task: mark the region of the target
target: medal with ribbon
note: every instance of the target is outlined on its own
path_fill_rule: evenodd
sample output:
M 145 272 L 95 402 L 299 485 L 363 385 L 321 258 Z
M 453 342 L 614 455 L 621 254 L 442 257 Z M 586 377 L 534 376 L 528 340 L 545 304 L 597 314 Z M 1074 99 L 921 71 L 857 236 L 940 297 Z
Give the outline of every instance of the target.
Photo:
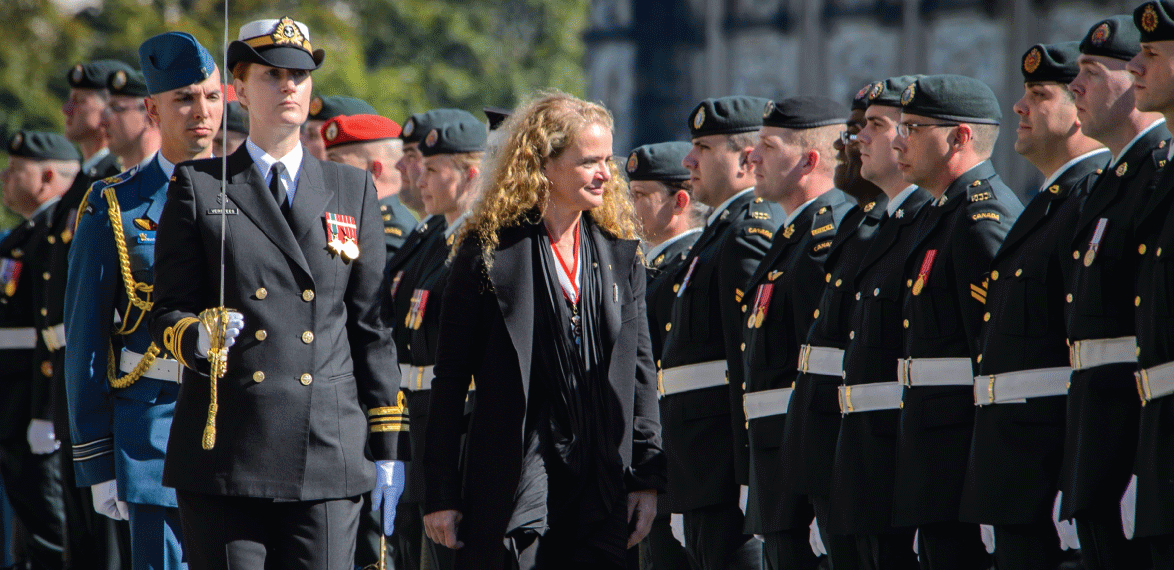
M 357 244 L 357 225 L 354 217 L 327 212 L 323 215 L 327 236 L 327 244 L 330 251 L 343 257 L 348 260 L 355 260 L 359 255 L 359 250 Z
M 404 274 L 404 270 L 400 270 L 394 276 L 392 284 L 390 288 L 390 296 L 394 299 L 401 281 Z
M 691 262 L 684 278 L 677 292 L 677 297 L 682 297 L 686 289 L 691 278 L 691 276 L 699 260 L 699 257 L 694 257 Z
M 915 296 L 920 295 L 928 280 L 928 276 L 932 267 L 934 261 L 938 252 L 935 248 L 926 252 L 918 275 L 912 287 L 912 294 Z
M 3 291 L 6 296 L 11 297 L 15 294 L 23 265 L 21 261 L 5 258 L 0 260 L 0 285 L 3 285 Z
M 430 291 L 422 289 L 417 289 L 413 291 L 408 312 L 405 321 L 405 327 L 411 330 L 418 330 L 422 324 L 424 312 Z
M 767 311 L 773 292 L 774 284 L 772 283 L 758 285 L 752 312 L 747 324 L 748 328 L 760 328 L 764 322 Z
M 1107 218 L 1100 218 L 1093 235 L 1089 243 L 1088 249 L 1084 257 L 1083 262 L 1086 267 L 1091 266 L 1094 261 L 1098 251 L 1109 221 Z

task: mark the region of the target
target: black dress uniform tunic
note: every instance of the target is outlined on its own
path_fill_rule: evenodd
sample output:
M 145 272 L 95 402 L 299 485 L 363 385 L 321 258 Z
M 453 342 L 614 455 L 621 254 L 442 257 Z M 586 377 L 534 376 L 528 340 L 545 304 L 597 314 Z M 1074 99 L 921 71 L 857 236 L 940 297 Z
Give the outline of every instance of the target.
M 1102 150 L 1069 166 L 1029 203 L 1008 234 L 992 263 L 985 305 L 991 319 L 983 324 L 979 347 L 982 357 L 975 389 L 999 393 L 998 377 L 993 388 L 981 380 L 1011 372 L 1068 367 L 1068 353 L 1063 321 L 1064 287 L 1059 265 L 1061 255 L 1067 252 L 1067 238 L 1079 215 L 1085 181 L 1108 163 L 1109 153 Z M 1042 524 L 1050 527 L 1062 453 L 1065 398 L 1061 382 L 1059 395 L 1031 398 L 1025 401 L 979 406 L 976 411 L 968 468 L 960 510 L 963 521 L 996 525 Z
M 937 358 L 976 359 L 979 333 L 984 318 L 985 282 L 988 265 L 1024 206 L 998 176 L 989 161 L 983 161 L 961 175 L 946 190 L 942 197 L 921 213 L 918 229 L 919 236 L 905 267 L 906 288 L 902 297 L 903 356 L 913 359 Z M 902 401 L 895 483 L 894 524 L 902 527 L 956 521 L 973 426 L 974 406 L 972 387 L 973 370 L 967 369 L 962 379 L 967 385 L 927 386 L 906 386 Z
M 664 324 L 671 322 L 673 301 L 677 298 L 673 288 L 674 280 L 684 267 L 691 249 L 701 234 L 701 229 L 694 229 L 681 234 L 670 243 L 645 260 L 647 264 L 647 292 L 646 297 L 649 308 L 649 324 L 653 353 L 659 369 L 663 350 L 664 336 Z
M 416 220 L 409 209 L 401 203 L 397 194 L 383 198 L 379 202 L 381 215 L 384 226 L 384 233 L 387 258 L 389 263 L 398 249 L 403 246 L 415 224 Z
M 891 216 L 885 211 L 877 234 L 860 264 L 856 277 L 849 285 L 856 301 L 849 318 L 850 328 L 844 356 L 844 383 L 848 386 L 895 382 L 896 362 L 902 355 L 901 293 L 905 287 L 903 269 L 916 237 L 917 220 L 932 198 L 929 192 L 918 188 L 905 197 Z M 898 410 L 894 408 L 847 414 L 842 417 L 836 446 L 830 499 L 828 529 L 833 533 L 860 535 L 874 535 L 893 533 L 892 514 Z
M 1154 151 L 1166 145 L 1170 135 L 1165 125 L 1158 124 L 1145 133 L 1093 182 L 1061 263 L 1067 288 L 1065 308 L 1066 331 L 1070 342 L 1131 337 L 1135 335 L 1135 277 L 1139 269 L 1141 236 L 1135 234 L 1135 224 L 1153 191 L 1159 161 L 1165 157 Z M 1082 369 L 1076 361 L 1068 393 L 1064 452 L 1060 488 L 1063 493 L 1061 518 L 1070 518 L 1087 508 L 1116 514 L 1119 500 L 1130 478 L 1137 445 L 1140 404 L 1133 375 L 1137 365 L 1131 360 Z

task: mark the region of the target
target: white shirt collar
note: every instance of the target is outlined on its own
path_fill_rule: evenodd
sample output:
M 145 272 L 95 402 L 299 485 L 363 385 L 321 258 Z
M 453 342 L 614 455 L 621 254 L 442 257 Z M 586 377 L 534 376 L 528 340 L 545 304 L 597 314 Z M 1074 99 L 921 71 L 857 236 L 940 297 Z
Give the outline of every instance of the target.
M 707 220 L 707 226 L 712 225 L 731 204 L 740 197 L 753 192 L 754 188 L 752 187 L 736 193 L 721 204 L 711 213 Z
M 1103 153 L 1108 153 L 1109 151 L 1103 147 L 1089 152 L 1074 158 L 1064 164 L 1051 175 L 1044 182 L 1040 187 L 1040 192 L 1044 191 L 1050 186 L 1071 167 L 1080 162 L 1090 157 Z
M 284 164 L 286 171 L 282 180 L 290 205 L 293 202 L 300 174 L 300 168 L 304 153 L 302 145 L 298 144 L 288 153 L 279 159 L 271 156 L 252 141 L 250 136 L 245 142 L 248 153 L 257 165 L 263 176 L 266 186 L 270 181 L 270 171 L 273 165 L 279 161 Z
M 165 158 L 160 150 L 156 155 L 160 167 L 167 178 L 170 179 L 174 172 L 176 165 Z
M 108 147 L 104 147 L 97 152 L 81 164 L 81 173 L 88 173 L 93 168 L 103 159 L 111 153 Z
M 444 234 L 446 238 L 450 237 L 456 233 L 456 232 L 470 215 L 471 211 L 467 211 L 462 214 L 450 225 L 445 229 Z
M 647 253 L 647 259 L 654 259 L 669 246 L 678 241 L 688 236 L 701 232 L 701 228 L 692 228 L 668 239 L 650 248 Z
M 894 216 L 896 212 L 907 198 L 917 189 L 917 185 L 909 185 L 890 201 L 886 206 L 886 210 L 890 217 Z
M 1112 161 L 1109 166 L 1111 168 L 1115 168 L 1120 159 L 1126 154 L 1137 141 L 1159 125 L 1165 124 L 1165 118 L 1160 118 L 1151 124 L 1132 138 L 1126 146 L 1122 149 L 1118 155 L 1114 156 Z
M 803 213 L 806 208 L 820 197 L 813 198 L 800 205 L 794 212 L 788 213 L 780 227 L 785 228 L 788 226 Z

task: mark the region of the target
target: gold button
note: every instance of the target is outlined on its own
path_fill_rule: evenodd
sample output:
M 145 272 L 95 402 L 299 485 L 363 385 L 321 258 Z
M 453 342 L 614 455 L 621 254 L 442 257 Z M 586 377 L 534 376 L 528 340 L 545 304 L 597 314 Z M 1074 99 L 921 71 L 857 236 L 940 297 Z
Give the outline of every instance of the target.
M 745 351 L 746 347 L 746 345 L 743 341 L 743 343 L 741 343 L 741 351 Z
M 41 317 L 42 316 L 47 316 L 47 308 L 43 307 L 40 310 Z
M 1138 252 L 1140 255 L 1144 255 L 1146 253 L 1147 249 L 1145 244 L 1143 243 L 1138 246 Z
M 312 343 L 314 339 L 314 334 L 310 331 L 306 331 L 301 334 L 301 339 L 303 343 L 308 344 Z
M 906 283 L 907 288 L 908 287 L 912 287 L 913 282 L 912 279 L 908 279 Z
M 850 339 L 854 339 L 854 331 L 850 331 L 849 337 Z
M 261 371 L 255 371 L 252 376 L 253 381 L 258 383 L 263 381 L 266 375 Z
M 879 296 L 880 292 L 880 290 L 879 288 L 875 288 L 874 291 L 874 296 Z
M 855 298 L 857 301 L 861 300 L 862 296 L 860 292 L 858 292 L 855 297 Z
M 1080 256 L 1079 255 L 1079 251 L 1074 251 L 1073 254 L 1073 259 L 1075 260 L 1079 260 Z
M 255 297 L 260 300 L 264 300 L 267 296 L 267 292 L 266 288 L 262 287 L 263 288 L 258 288 L 255 292 Z
M 48 243 L 52 245 L 53 244 L 55 244 L 56 240 L 56 236 L 50 234 L 47 238 Z
M 258 329 L 255 333 L 255 338 L 259 341 L 264 341 L 267 337 L 267 331 L 263 329 Z
M 991 313 L 990 312 L 986 312 L 983 317 L 984 322 L 988 322 L 989 321 L 991 317 Z
M 842 283 L 842 279 L 837 279 L 835 283 L 836 288 L 837 287 L 840 287 Z
M 814 311 L 813 317 L 816 318 L 818 318 L 820 314 L 819 308 Z
M 50 273 L 46 271 L 47 272 L 43 272 L 42 276 L 44 281 L 45 279 L 47 282 L 50 278 Z
M 1021 268 L 1016 270 L 1015 275 L 1017 277 L 1021 276 L 1023 272 L 1023 271 Z
M 1140 356 L 1140 348 L 1138 347 L 1136 348 L 1135 349 L 1135 354 L 1136 356 Z
M 1141 298 L 1142 297 L 1138 296 L 1136 297 L 1135 298 L 1135 307 L 1139 307 L 1141 303 Z
M 743 304 L 741 307 L 741 311 L 744 313 L 747 311 L 748 307 L 747 305 Z
M 304 301 L 309 302 L 313 300 L 315 296 L 314 291 L 307 289 L 302 292 L 302 298 Z
M 831 273 L 827 273 L 825 278 L 825 282 L 830 282 L 831 280 L 832 275 Z
M 673 291 L 674 293 L 679 292 L 680 286 L 680 284 L 674 284 L 673 287 Z
M 906 318 L 903 322 L 903 327 L 907 329 L 908 327 L 909 329 L 909 320 L 907 319 Z
M 991 279 L 997 281 L 999 277 L 999 274 L 997 270 L 996 271 L 992 271 L 991 275 Z
M 666 323 L 665 327 L 665 331 L 667 332 L 671 330 L 672 325 L 671 322 L 670 323 Z
M 1155 255 L 1156 257 L 1160 257 L 1162 253 L 1162 248 L 1160 247 L 1156 250 Z
M 1073 296 L 1070 292 L 1066 297 L 1066 301 L 1069 303 L 1073 302 L 1074 297 Z
M 981 354 L 979 354 L 976 359 L 977 364 L 982 362 L 983 355 Z
M 300 380 L 301 384 L 308 386 L 312 383 L 312 377 L 310 373 L 305 373 L 300 376 Z

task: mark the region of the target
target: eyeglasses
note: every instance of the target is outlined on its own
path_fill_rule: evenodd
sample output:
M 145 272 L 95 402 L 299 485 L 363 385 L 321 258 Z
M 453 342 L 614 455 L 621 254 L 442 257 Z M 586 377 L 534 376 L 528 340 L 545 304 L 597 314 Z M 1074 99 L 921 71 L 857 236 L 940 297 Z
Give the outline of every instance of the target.
M 924 127 L 955 127 L 960 126 L 960 123 L 938 123 L 922 124 L 905 122 L 901 122 L 896 125 L 897 134 L 902 137 L 908 137 L 911 132 L 916 132 L 916 129 Z
M 857 142 L 858 134 L 849 133 L 848 131 L 840 131 L 839 136 L 839 142 L 845 147 L 853 143 Z

